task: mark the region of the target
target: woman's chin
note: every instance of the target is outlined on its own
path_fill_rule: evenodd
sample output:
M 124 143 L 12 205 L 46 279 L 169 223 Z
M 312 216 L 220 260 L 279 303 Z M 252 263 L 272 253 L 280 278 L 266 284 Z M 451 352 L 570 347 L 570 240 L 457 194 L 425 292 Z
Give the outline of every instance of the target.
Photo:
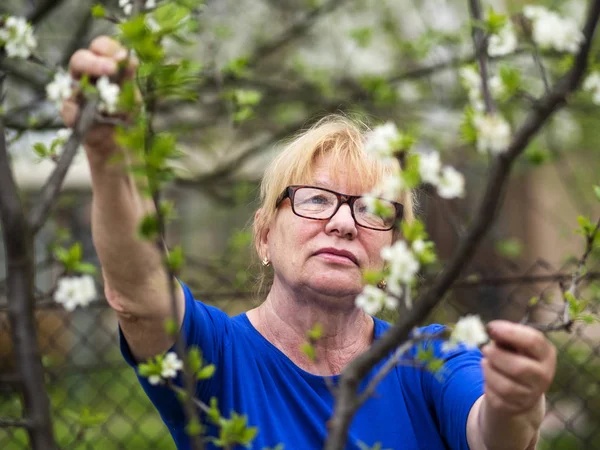
M 313 290 L 327 296 L 336 297 L 356 297 L 361 292 L 362 288 L 361 280 L 354 277 L 329 277 L 322 275 L 311 280 L 310 285 Z

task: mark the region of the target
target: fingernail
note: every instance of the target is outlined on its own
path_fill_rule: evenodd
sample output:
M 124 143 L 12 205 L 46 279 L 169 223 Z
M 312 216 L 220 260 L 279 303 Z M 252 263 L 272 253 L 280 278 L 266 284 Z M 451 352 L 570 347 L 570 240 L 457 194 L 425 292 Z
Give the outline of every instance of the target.
M 114 56 L 118 61 L 121 61 L 127 58 L 128 54 L 127 50 L 123 48 L 122 48 L 118 50 Z

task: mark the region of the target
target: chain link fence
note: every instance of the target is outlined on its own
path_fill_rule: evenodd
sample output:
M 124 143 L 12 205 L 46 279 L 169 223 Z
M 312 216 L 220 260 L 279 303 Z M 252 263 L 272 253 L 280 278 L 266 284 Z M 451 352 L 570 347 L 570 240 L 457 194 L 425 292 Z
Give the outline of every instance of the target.
M 132 370 L 126 366 L 119 353 L 116 317 L 104 301 L 98 301 L 88 308 L 68 313 L 49 302 L 41 304 L 36 313 L 40 343 L 47 374 L 47 386 L 51 401 L 57 440 L 61 449 L 175 449 L 172 441 L 159 416 L 139 386 Z M 545 450 L 600 450 L 600 328 L 596 325 L 575 325 L 570 332 L 553 333 L 551 337 L 559 351 L 559 363 L 555 381 L 548 395 L 548 410 L 542 431 L 542 438 L 537 448 Z M 518 321 L 529 312 L 530 320 L 548 324 L 560 317 L 563 307 L 560 283 L 568 283 L 574 267 L 568 265 L 557 270 L 546 263 L 539 261 L 526 269 L 508 266 L 491 274 L 479 272 L 457 282 L 450 293 L 432 314 L 428 322 L 450 322 L 467 312 L 480 314 L 486 320 L 500 317 Z M 0 313 L 0 418 L 20 418 L 21 414 L 18 380 L 12 372 L 8 318 L 4 308 Z M 251 307 L 253 295 L 248 291 L 227 292 L 221 282 L 221 292 L 205 292 L 195 287 L 196 297 L 234 314 Z M 19 450 L 28 448 L 26 431 L 16 428 L 0 428 L 0 449 Z M 100 423 L 82 432 L 78 424 L 78 417 L 86 408 Z M 593 284 L 588 281 L 600 277 L 600 272 L 588 271 L 583 288 L 590 298 L 598 297 Z M 591 312 L 599 313 L 596 303 L 589 305 Z M 530 307 L 532 297 L 538 299 L 536 308 Z

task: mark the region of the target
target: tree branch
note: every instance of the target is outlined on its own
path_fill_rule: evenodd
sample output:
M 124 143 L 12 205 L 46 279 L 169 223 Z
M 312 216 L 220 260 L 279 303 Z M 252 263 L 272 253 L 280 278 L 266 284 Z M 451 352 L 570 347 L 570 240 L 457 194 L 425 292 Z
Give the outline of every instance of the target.
M 426 318 L 429 313 L 439 302 L 470 259 L 494 220 L 504 194 L 506 181 L 514 162 L 552 113 L 565 103 L 567 95 L 578 87 L 586 70 L 592 40 L 600 14 L 600 0 L 594 0 L 591 4 L 583 32 L 585 39 L 570 72 L 557 83 L 553 90 L 542 98 L 537 108 L 530 112 L 524 123 L 516 133 L 506 153 L 502 154 L 494 160 L 489 179 L 483 196 L 480 201 L 474 221 L 452 257 L 432 288 L 416 301 L 412 312 L 400 318 L 381 339 L 374 342 L 370 349 L 353 360 L 342 373 L 339 390 L 336 395 L 334 414 L 330 422 L 330 431 L 325 444 L 325 450 L 342 450 L 345 446 L 350 422 L 356 411 L 354 407 L 357 389 L 360 382 L 379 361 L 389 355 L 398 345 L 407 340 L 412 329 Z
M 96 114 L 97 100 L 90 100 L 81 106 L 80 113 L 75 126 L 74 126 L 72 135 L 64 146 L 63 152 L 54 170 L 42 188 L 39 197 L 30 212 L 28 219 L 31 229 L 34 234 L 43 226 L 59 194 L 64 179 L 70 167 L 78 149 L 94 122 Z

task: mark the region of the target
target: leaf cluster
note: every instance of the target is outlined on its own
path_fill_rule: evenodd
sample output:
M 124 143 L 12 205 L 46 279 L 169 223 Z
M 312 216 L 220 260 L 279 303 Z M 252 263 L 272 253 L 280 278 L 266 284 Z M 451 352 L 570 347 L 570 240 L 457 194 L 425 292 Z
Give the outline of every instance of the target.
M 250 448 L 252 443 L 258 432 L 258 427 L 249 427 L 247 423 L 247 416 L 232 412 L 231 417 L 228 419 L 223 417 L 219 411 L 217 398 L 213 397 L 210 403 L 210 408 L 207 414 L 207 419 L 219 428 L 219 436 L 207 438 L 218 447 L 229 448 L 235 445 L 241 445 Z

